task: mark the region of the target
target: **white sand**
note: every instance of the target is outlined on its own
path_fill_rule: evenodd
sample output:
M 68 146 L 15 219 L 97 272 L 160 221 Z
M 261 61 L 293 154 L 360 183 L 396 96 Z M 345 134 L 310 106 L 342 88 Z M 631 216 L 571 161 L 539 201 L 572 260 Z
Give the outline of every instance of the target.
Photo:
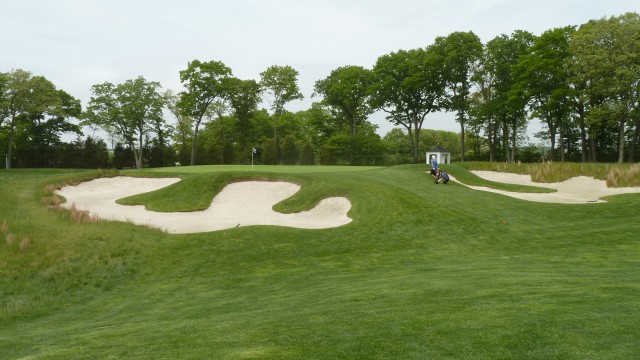
M 163 229 L 170 233 L 191 233 L 215 231 L 241 226 L 262 225 L 273 225 L 312 229 L 330 228 L 345 225 L 353 220 L 346 215 L 352 206 L 349 200 L 343 197 L 324 198 L 316 207 L 308 211 L 290 214 L 277 213 L 272 209 L 273 205 L 293 195 L 300 189 L 298 185 L 286 182 L 274 182 L 252 181 L 233 183 L 226 186 L 213 200 L 209 208 L 203 211 L 187 212 L 158 212 L 146 210 L 142 205 L 130 206 L 117 204 L 116 199 L 160 189 L 180 181 L 176 178 L 150 178 L 114 177 L 112 178 L 101 178 L 60 189 L 57 193 L 67 199 L 63 206 L 70 208 L 74 203 L 78 210 L 85 210 L 103 219 L 122 221 Z
M 486 191 L 501 194 L 520 199 L 531 201 L 553 203 L 576 204 L 605 202 L 602 197 L 621 194 L 634 193 L 640 193 L 640 187 L 608 188 L 605 180 L 599 180 L 585 176 L 575 177 L 559 183 L 539 183 L 531 181 L 530 175 L 524 175 L 487 171 L 473 171 L 471 172 L 487 180 L 504 183 L 544 187 L 557 190 L 552 193 L 524 193 L 499 190 L 478 186 L 472 186 L 464 185 L 472 189 Z

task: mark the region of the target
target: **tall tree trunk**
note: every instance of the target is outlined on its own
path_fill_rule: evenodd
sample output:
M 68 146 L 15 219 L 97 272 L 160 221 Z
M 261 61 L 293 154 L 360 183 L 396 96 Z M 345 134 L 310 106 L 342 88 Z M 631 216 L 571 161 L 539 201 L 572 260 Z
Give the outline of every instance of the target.
M 628 161 L 633 164 L 638 140 L 640 136 L 640 119 L 635 120 L 635 126 L 630 147 L 630 152 Z
M 550 124 L 549 123 L 550 130 L 549 128 L 551 146 L 550 150 L 549 159 L 551 161 L 555 161 L 555 145 L 556 141 L 555 136 L 556 138 L 556 132 L 555 127 L 554 127 Z
M 192 144 L 191 156 L 190 165 L 194 167 L 196 160 L 196 153 L 197 143 L 198 131 L 199 125 L 202 119 L 202 115 L 196 122 L 193 135 Z
M 517 138 L 517 118 L 514 118 L 513 123 L 512 121 L 511 138 L 511 150 L 512 148 L 510 162 L 513 163 L 515 162 L 515 157 Z
M 415 164 L 419 163 L 419 135 L 420 129 L 417 121 L 414 121 L 414 134 L 413 134 L 415 138 L 414 141 L 414 157 L 413 161 Z
M 560 115 L 558 120 L 559 126 L 559 147 L 561 162 L 565 162 L 565 140 L 564 127 L 564 123 L 560 117 Z
M 580 127 L 581 149 L 581 161 L 585 164 L 588 160 L 588 144 L 587 140 L 586 129 L 584 123 L 584 119 L 580 117 L 580 123 L 579 127 Z
M 477 160 L 481 159 L 480 158 L 480 136 L 479 132 L 476 127 L 476 129 L 474 132 L 474 142 L 473 146 L 474 152 L 474 158 Z
M 14 134 L 14 132 L 12 129 L 9 130 L 8 145 L 6 156 L 6 169 L 11 169 L 12 153 L 12 149 Z
M 276 161 L 276 165 L 281 163 L 281 157 L 280 150 L 278 142 L 277 133 L 277 129 L 279 117 L 279 115 L 278 110 L 274 111 L 274 149 Z
M 134 147 L 132 147 L 132 150 L 134 154 L 134 158 L 137 170 L 142 168 L 142 159 L 141 161 L 142 153 L 142 149 L 137 149 Z
M 459 112 L 459 117 L 458 121 L 460 124 L 461 132 L 460 132 L 461 152 L 461 161 L 464 162 L 465 160 L 465 133 L 464 118 L 464 114 L 463 112 Z
M 142 162 L 143 146 L 143 133 L 142 129 L 138 129 L 139 131 L 138 145 L 138 149 L 136 152 L 134 147 L 134 151 L 135 159 L 137 169 L 142 169 L 142 165 L 143 161 Z
M 578 118 L 580 134 L 581 144 L 581 161 L 584 163 L 588 161 L 588 150 L 587 135 L 585 123 L 585 116 L 584 105 L 581 100 L 578 105 Z
M 619 140 L 618 147 L 618 152 L 619 154 L 618 159 L 618 163 L 623 163 L 624 161 L 624 130 L 626 121 L 623 117 L 619 122 L 619 131 L 618 142 Z
M 220 137 L 221 143 L 220 160 L 220 164 L 224 164 L 225 156 L 225 132 L 224 127 L 221 127 Z
M 415 149 L 416 147 L 414 143 L 415 141 L 413 134 L 412 122 L 407 125 L 406 123 L 402 123 L 402 124 L 406 130 L 407 128 L 407 133 L 409 138 L 413 156 L 415 159 Z
M 12 165 L 11 163 L 13 154 L 12 153 L 14 138 L 15 135 L 16 117 L 15 113 L 12 113 L 12 117 L 11 117 L 8 140 L 8 147 L 6 157 L 6 169 L 11 169 Z
M 506 120 L 505 119 L 502 123 L 502 132 L 503 130 L 502 138 L 502 142 L 504 149 L 505 160 L 508 162 L 511 156 L 510 154 L 509 143 L 509 129 L 508 124 Z
M 489 161 L 492 162 L 495 160 L 495 135 L 496 137 L 495 130 L 495 122 L 489 119 L 488 124 L 488 129 L 487 127 L 488 136 L 487 141 L 488 139 L 489 155 Z

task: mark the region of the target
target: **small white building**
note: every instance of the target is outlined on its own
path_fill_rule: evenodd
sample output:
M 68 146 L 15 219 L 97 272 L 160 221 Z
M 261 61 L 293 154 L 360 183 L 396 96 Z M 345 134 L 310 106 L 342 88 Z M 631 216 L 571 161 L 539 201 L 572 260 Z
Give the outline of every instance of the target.
M 443 148 L 438 144 L 433 150 L 429 151 L 426 152 L 426 163 L 429 164 L 431 158 L 435 156 L 437 163 L 450 164 L 451 162 L 451 153 L 447 150 Z

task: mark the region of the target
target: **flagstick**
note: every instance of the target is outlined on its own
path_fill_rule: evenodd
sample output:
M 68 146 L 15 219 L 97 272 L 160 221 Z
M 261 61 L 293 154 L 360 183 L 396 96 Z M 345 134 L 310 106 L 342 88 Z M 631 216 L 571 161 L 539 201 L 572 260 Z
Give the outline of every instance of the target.
M 253 146 L 252 148 L 251 154 L 252 158 L 252 173 L 254 169 L 254 155 L 256 151 L 256 150 Z

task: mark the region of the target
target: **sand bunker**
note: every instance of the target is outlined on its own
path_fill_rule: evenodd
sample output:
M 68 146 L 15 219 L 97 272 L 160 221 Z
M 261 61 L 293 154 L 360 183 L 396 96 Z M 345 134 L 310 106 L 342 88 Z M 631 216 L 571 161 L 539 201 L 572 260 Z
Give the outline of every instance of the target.
M 488 171 L 473 171 L 471 172 L 485 179 L 492 181 L 505 183 L 543 187 L 557 190 L 556 192 L 550 193 L 525 193 L 504 191 L 480 186 L 472 186 L 464 185 L 472 189 L 486 191 L 505 195 L 524 200 L 539 202 L 573 204 L 579 204 L 605 202 L 602 197 L 621 194 L 636 193 L 640 193 L 640 187 L 610 188 L 606 186 L 606 181 L 584 176 L 575 177 L 559 183 L 539 183 L 531 181 L 530 176 L 517 174 Z
M 158 212 L 146 210 L 143 205 L 129 206 L 117 204 L 116 199 L 160 189 L 180 181 L 176 178 L 152 178 L 114 177 L 112 178 L 101 178 L 60 189 L 57 194 L 66 198 L 65 207 L 70 208 L 74 203 L 77 209 L 87 211 L 103 219 L 123 221 L 162 229 L 170 233 L 191 233 L 215 231 L 242 226 L 261 225 L 272 225 L 311 229 L 317 229 L 337 227 L 350 223 L 352 219 L 346 216 L 352 205 L 345 197 L 333 197 L 324 199 L 314 208 L 308 211 L 290 214 L 278 213 L 272 209 L 273 205 L 293 195 L 301 188 L 297 184 L 286 182 L 274 182 L 252 181 L 233 183 L 226 186 L 213 200 L 209 208 L 203 211 L 187 212 Z

